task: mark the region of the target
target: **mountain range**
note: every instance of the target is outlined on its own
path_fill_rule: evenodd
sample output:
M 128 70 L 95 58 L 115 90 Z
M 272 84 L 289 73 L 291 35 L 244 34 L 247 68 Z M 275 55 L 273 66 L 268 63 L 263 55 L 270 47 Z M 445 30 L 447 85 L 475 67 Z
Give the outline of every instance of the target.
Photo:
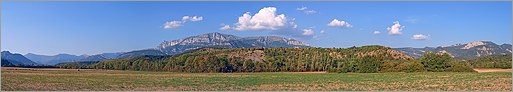
M 473 59 L 482 56 L 494 55 L 499 54 L 505 55 L 506 54 L 512 54 L 512 45 L 510 44 L 505 44 L 499 45 L 494 43 L 490 41 L 475 41 L 470 43 L 462 44 L 457 44 L 446 46 L 431 47 L 419 48 L 413 48 L 409 47 L 405 48 L 394 48 L 394 49 L 406 54 L 415 58 L 417 58 L 421 57 L 424 53 L 428 52 L 439 53 L 447 53 L 456 59 L 465 60 Z
M 104 53 L 90 56 L 84 55 L 76 56 L 78 55 L 63 54 L 53 55 L 55 56 L 40 55 L 29 53 L 24 56 L 27 58 L 40 64 L 49 64 L 51 65 L 66 62 L 91 61 L 101 61 L 111 59 L 128 58 L 146 55 L 174 55 L 194 50 L 201 48 L 207 48 L 211 47 L 220 48 L 253 48 L 257 47 L 268 48 L 277 48 L 281 47 L 290 48 L 300 48 L 311 47 L 310 45 L 304 42 L 289 38 L 285 38 L 276 36 L 267 36 L 245 37 L 240 37 L 232 35 L 217 33 L 219 32 L 213 32 L 181 39 L 168 41 L 164 41 L 159 45 L 155 48 L 152 48 L 127 52 L 111 53 Z
M 145 55 L 174 55 L 193 50 L 201 48 L 211 47 L 220 48 L 253 48 L 257 47 L 268 48 L 277 48 L 281 47 L 290 48 L 302 48 L 311 47 L 310 45 L 304 42 L 289 38 L 285 38 L 276 36 L 267 36 L 245 37 L 240 37 L 232 35 L 217 33 L 219 32 L 212 32 L 214 33 L 209 33 L 185 38 L 176 40 L 166 41 L 162 42 L 157 48 L 154 48 L 142 50 L 128 52 L 123 54 L 118 57 L 122 58 L 126 58 Z
M 202 48 L 253 48 L 257 47 L 264 48 L 278 48 L 282 47 L 287 48 L 305 48 L 314 47 L 307 43 L 294 39 L 275 36 L 264 36 L 244 37 L 240 37 L 232 35 L 214 32 L 195 36 L 188 37 L 181 39 L 166 41 L 161 42 L 156 48 L 151 48 L 127 52 L 109 53 L 105 53 L 93 55 L 80 55 L 61 54 L 50 56 L 44 55 L 40 55 L 29 53 L 25 55 L 16 54 L 12 54 L 6 51 L 2 52 L 2 59 L 10 60 L 14 64 L 49 64 L 51 65 L 65 62 L 84 61 L 99 61 L 122 58 L 128 58 L 146 55 L 174 55 Z M 476 41 L 470 43 L 445 46 L 418 48 L 405 47 L 407 48 L 392 48 L 406 54 L 414 58 L 420 58 L 425 52 L 443 53 L 447 53 L 457 59 L 466 60 L 484 56 L 499 54 L 512 54 L 512 44 L 506 44 L 498 45 L 490 41 Z
M 25 57 L 37 63 L 42 64 L 55 64 L 65 62 L 67 62 L 79 60 L 87 57 L 86 55 L 82 55 L 78 56 L 69 54 L 61 54 L 50 56 L 45 55 L 41 55 L 30 53 L 24 55 Z
M 93 55 L 89 56 L 90 55 L 83 55 L 77 56 L 79 55 L 64 54 L 60 54 L 51 56 L 45 55 L 41 55 L 30 53 L 23 55 L 27 58 L 39 64 L 45 64 L 52 65 L 65 62 L 84 61 L 101 61 L 109 59 L 117 59 L 117 55 L 118 56 L 123 53 L 121 52 L 117 53 L 105 53 Z

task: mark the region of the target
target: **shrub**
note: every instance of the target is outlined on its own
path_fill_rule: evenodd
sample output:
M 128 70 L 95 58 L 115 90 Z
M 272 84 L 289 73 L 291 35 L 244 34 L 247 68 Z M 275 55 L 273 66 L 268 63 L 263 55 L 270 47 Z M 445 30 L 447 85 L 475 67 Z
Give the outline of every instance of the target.
M 382 65 L 382 62 L 378 60 L 379 59 L 373 56 L 366 56 L 364 57 L 363 58 L 363 59 L 358 61 L 356 66 L 356 70 L 357 68 L 358 72 L 363 73 L 374 73 L 379 71 Z
M 401 70 L 397 69 L 399 64 L 403 63 L 401 62 L 403 61 L 384 61 L 383 65 L 382 63 L 382 68 L 380 72 L 401 72 L 399 71 Z
M 446 71 L 447 72 L 476 72 L 476 71 L 472 69 L 471 65 L 466 62 L 463 62 L 453 61 L 449 63 L 450 65 L 449 69 L 448 67 Z
M 423 65 L 419 62 L 415 60 L 407 62 L 403 62 L 396 67 L 400 68 L 398 70 L 402 72 L 408 72 L 406 73 L 415 72 L 421 72 L 426 71 Z
M 424 54 L 422 58 L 420 58 L 421 63 L 427 71 L 434 72 L 444 72 L 445 70 L 446 69 L 450 67 L 450 65 L 448 65 L 448 61 L 449 63 L 452 59 L 453 58 L 446 53 L 442 54 L 437 54 L 429 52 L 428 52 Z
M 425 70 L 422 64 L 419 62 L 415 60 L 401 60 L 397 61 L 385 61 L 380 72 L 408 72 L 406 73 L 415 72 L 421 72 L 425 71 Z

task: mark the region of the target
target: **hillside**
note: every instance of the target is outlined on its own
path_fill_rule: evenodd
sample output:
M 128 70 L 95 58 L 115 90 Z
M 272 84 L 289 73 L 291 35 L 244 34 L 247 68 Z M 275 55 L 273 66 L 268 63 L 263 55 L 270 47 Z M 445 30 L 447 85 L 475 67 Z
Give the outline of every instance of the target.
M 104 53 L 88 56 L 90 55 L 75 55 L 67 54 L 49 55 L 41 55 L 30 53 L 23 55 L 26 57 L 31 60 L 36 62 L 40 64 L 52 65 L 60 63 L 68 62 L 83 61 L 101 61 L 109 59 L 117 59 L 120 54 L 122 54 L 122 52 L 117 52 L 119 53 Z
M 340 48 L 244 48 L 222 49 L 204 48 L 185 53 L 179 54 L 172 56 L 142 56 L 138 57 L 112 60 L 106 60 L 93 65 L 92 67 L 99 69 L 135 70 L 150 71 L 163 71 L 186 72 L 275 72 L 286 71 L 290 72 L 311 71 L 326 71 L 341 68 L 345 65 L 359 65 L 354 72 L 376 72 L 381 71 L 377 68 L 374 68 L 385 62 L 395 62 L 412 60 L 413 58 L 388 47 L 378 46 L 361 46 L 363 47 Z M 366 65 L 371 65 L 368 67 L 364 66 Z
M 8 51 L 3 51 L 2 50 L 1 55 L 2 62 L 9 62 L 14 65 L 19 64 L 23 64 L 27 65 L 38 64 L 28 59 L 22 55 L 21 54 L 11 53 Z
M 25 55 L 24 56 L 31 60 L 36 62 L 40 64 L 55 64 L 59 63 L 66 62 L 76 61 L 88 57 L 84 55 L 82 55 L 80 56 L 68 54 L 60 54 L 49 56 L 51 55 L 41 55 L 30 53 L 29 53 Z
M 505 44 L 499 45 L 494 43 L 490 41 L 474 41 L 476 42 L 472 42 L 464 44 L 457 44 L 446 46 L 431 47 L 419 48 L 409 48 L 411 47 L 405 48 L 394 48 L 394 49 L 402 52 L 411 56 L 415 58 L 417 58 L 421 57 L 424 53 L 428 52 L 441 53 L 447 53 L 453 57 L 453 58 L 463 60 L 468 60 L 483 56 L 494 55 L 499 55 L 512 54 L 512 45 L 510 44 Z
M 501 68 L 508 69 L 512 68 L 512 55 L 510 54 L 506 54 L 508 55 L 497 55 L 483 56 L 470 60 L 466 61 L 468 62 L 475 68 Z

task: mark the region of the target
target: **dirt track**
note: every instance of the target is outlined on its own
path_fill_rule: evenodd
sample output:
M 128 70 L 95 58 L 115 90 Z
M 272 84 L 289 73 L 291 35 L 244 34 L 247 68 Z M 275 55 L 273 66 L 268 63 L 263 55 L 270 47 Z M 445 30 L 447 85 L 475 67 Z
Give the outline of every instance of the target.
M 481 68 L 478 68 L 474 69 L 475 71 L 480 72 L 512 72 L 512 69 L 499 69 L 491 68 L 493 69 Z

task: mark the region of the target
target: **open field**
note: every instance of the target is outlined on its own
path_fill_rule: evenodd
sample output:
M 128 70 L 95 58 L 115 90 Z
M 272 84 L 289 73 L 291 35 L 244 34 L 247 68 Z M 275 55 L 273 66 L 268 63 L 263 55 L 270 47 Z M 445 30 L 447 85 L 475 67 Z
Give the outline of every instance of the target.
M 78 71 L 75 69 L 14 69 L 2 68 L 1 75 L 1 90 L 23 90 L 27 91 L 40 90 L 85 90 L 83 91 L 92 90 L 98 91 L 107 90 L 471 90 L 494 91 L 512 91 L 512 72 L 494 72 L 472 73 L 440 72 L 436 73 L 429 72 L 413 73 L 344 73 L 340 74 L 336 73 L 311 72 L 301 73 L 281 72 L 249 73 L 186 73 L 164 72 L 130 71 L 108 70 L 96 70 Z

